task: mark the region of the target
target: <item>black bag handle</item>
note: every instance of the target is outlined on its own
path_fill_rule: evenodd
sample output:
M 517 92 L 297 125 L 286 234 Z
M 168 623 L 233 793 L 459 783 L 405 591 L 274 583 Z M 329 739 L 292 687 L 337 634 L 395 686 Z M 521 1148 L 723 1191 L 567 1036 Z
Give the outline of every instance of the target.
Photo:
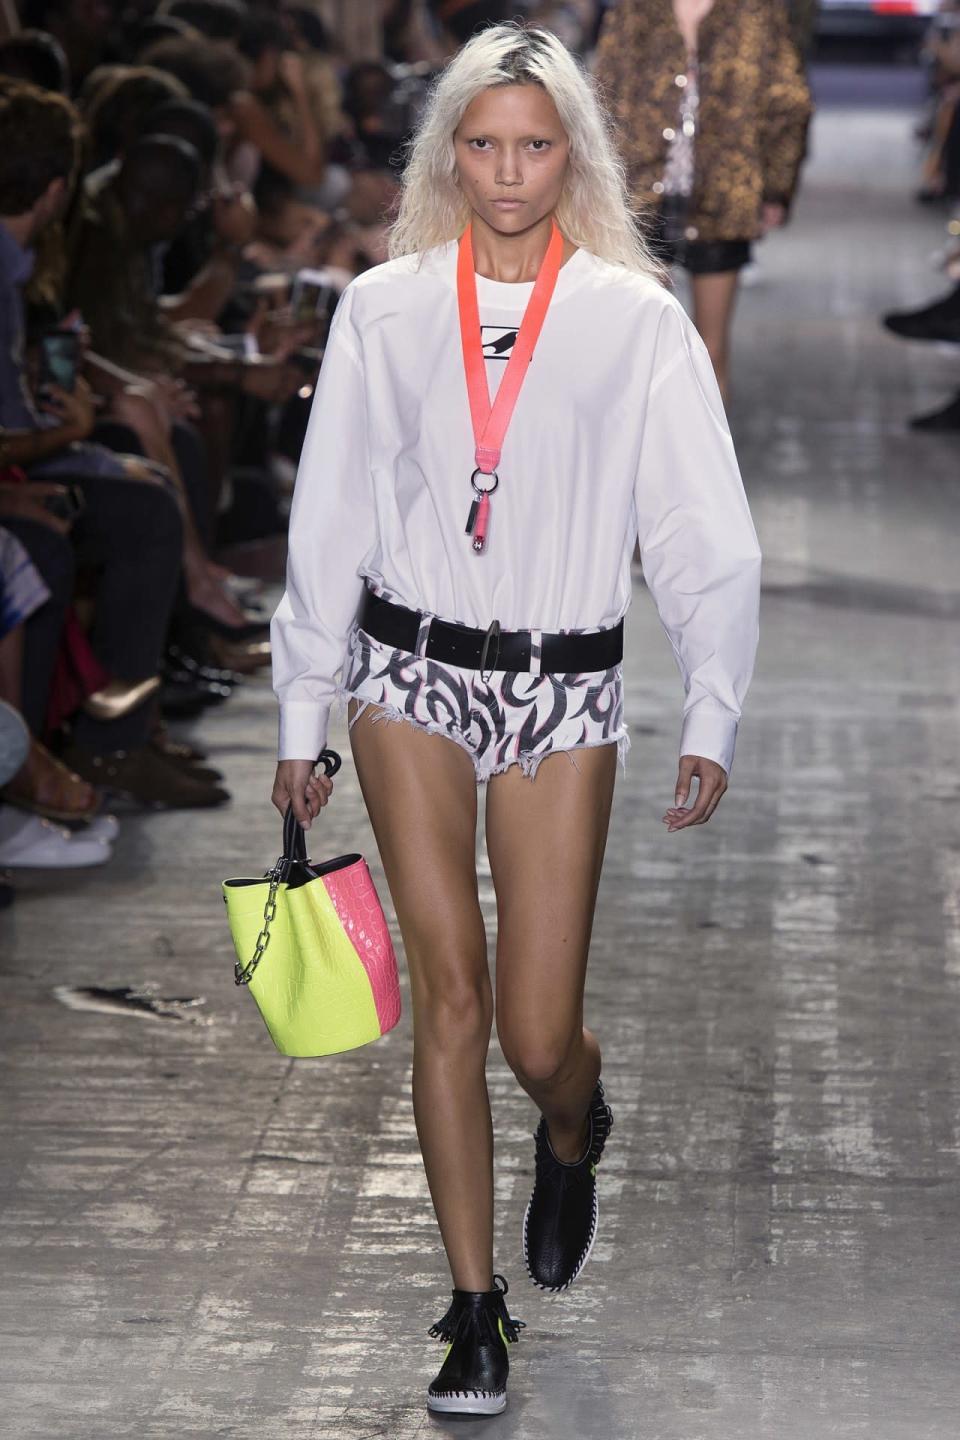
M 283 823 L 283 846 L 281 860 L 288 865 L 292 863 L 305 863 L 307 859 L 305 832 L 295 816 L 291 803 L 285 813 Z M 342 762 L 339 754 L 332 749 L 324 748 L 321 752 L 315 764 L 322 766 L 327 777 L 332 778 L 341 767 Z

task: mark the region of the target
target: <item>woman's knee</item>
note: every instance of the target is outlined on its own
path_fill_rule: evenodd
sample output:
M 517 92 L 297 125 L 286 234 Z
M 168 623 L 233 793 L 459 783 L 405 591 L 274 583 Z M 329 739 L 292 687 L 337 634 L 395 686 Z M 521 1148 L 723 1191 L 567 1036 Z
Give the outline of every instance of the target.
M 574 1029 L 546 1028 L 533 1017 L 521 1024 L 510 1022 L 498 1015 L 498 1039 L 506 1062 L 521 1084 L 548 1086 L 563 1080 L 575 1060 L 582 1042 L 582 1025 L 578 1024 Z
M 438 972 L 435 966 L 427 976 L 407 949 L 411 968 L 413 1008 L 415 1032 L 427 1041 L 431 1048 L 456 1052 L 479 1049 L 485 1053 L 491 1036 L 493 1020 L 493 1000 L 489 977 L 484 966 L 481 972 L 475 964 L 464 965 L 462 974 L 458 968 L 444 969 Z

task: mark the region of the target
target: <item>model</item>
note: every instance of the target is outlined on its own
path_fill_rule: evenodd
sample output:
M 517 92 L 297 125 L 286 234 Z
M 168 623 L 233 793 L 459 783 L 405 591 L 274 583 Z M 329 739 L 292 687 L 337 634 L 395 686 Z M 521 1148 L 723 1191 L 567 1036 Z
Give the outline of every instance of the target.
M 809 92 L 782 0 L 621 0 L 607 15 L 598 44 L 596 75 L 617 119 L 633 200 L 651 208 L 651 238 L 659 258 L 682 266 L 690 273 L 694 320 L 710 354 L 723 395 L 727 396 L 730 328 L 740 273 L 751 257 L 751 241 L 785 222 L 795 193 L 811 108 Z
M 678 660 L 686 690 L 675 803 L 662 818 L 672 832 L 707 822 L 724 792 L 757 638 L 759 552 L 713 370 L 698 333 L 661 283 L 626 204 L 623 175 L 590 81 L 556 37 L 537 29 L 502 24 L 472 38 L 440 78 L 412 146 L 392 241 L 394 258 L 350 283 L 335 316 L 303 450 L 291 515 L 287 588 L 272 623 L 275 687 L 280 703 L 280 759 L 272 800 L 309 826 L 333 788 L 313 771 L 336 695 L 346 699 L 355 764 L 400 925 L 410 975 L 414 1033 L 413 1106 L 421 1151 L 453 1282 L 452 1304 L 431 1329 L 449 1347 L 427 1400 L 431 1410 L 493 1414 L 506 1405 L 507 1346 L 519 1333 L 493 1265 L 493 1136 L 484 1069 L 494 1013 L 503 1056 L 538 1109 L 534 1193 L 518 1226 L 526 1265 L 537 1286 L 562 1292 L 579 1276 L 598 1231 L 596 1172 L 611 1125 L 597 1039 L 582 1023 L 587 954 L 616 771 L 629 746 L 622 701 L 623 619 L 631 598 L 631 557 L 638 534 L 646 579 Z M 475 858 L 479 782 L 485 782 L 487 848 L 497 900 L 496 993 L 491 985 Z

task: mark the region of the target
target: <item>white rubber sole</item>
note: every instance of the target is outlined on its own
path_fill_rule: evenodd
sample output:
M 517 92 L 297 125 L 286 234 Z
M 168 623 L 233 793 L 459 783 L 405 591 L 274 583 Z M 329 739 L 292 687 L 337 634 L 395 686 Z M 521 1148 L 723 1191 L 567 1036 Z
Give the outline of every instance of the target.
M 450 1395 L 434 1396 L 428 1393 L 427 1408 L 438 1413 L 452 1413 L 482 1415 L 491 1415 L 500 1413 L 506 1408 L 507 1400 L 506 1394 L 489 1396 L 474 1392 L 456 1392 Z
M 595 1190 L 591 1233 L 585 1250 L 575 1270 L 568 1281 L 563 1286 L 549 1286 L 544 1284 L 535 1277 L 530 1269 L 528 1257 L 528 1219 L 533 1197 L 531 1196 L 524 1213 L 522 1229 L 522 1250 L 525 1267 L 529 1277 L 534 1285 L 548 1293 L 561 1293 L 572 1285 L 581 1273 L 591 1254 L 599 1227 L 599 1201 Z

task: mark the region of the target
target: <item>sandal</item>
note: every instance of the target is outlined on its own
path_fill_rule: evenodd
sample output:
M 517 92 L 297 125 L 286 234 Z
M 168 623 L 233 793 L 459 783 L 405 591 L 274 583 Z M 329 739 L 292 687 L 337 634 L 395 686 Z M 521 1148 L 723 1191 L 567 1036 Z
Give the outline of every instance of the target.
M 93 786 L 79 777 L 50 752 L 41 742 L 32 737 L 27 760 L 14 777 L 0 791 L 0 800 L 18 809 L 30 812 L 48 820 L 63 822 L 91 818 L 100 809 L 100 798 Z

